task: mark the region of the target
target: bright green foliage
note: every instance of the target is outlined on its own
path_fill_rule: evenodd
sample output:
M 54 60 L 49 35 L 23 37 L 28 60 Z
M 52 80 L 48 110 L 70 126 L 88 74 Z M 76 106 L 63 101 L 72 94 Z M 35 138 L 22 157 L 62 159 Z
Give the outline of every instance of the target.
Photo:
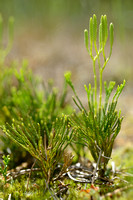
M 99 51 L 97 45 L 97 20 L 95 15 L 93 15 L 93 18 L 90 18 L 89 29 L 89 40 L 88 37 L 88 31 L 86 30 L 84 31 L 85 35 L 85 44 L 88 52 L 91 57 L 93 62 L 94 82 L 94 89 L 90 83 L 88 88 L 85 84 L 85 89 L 87 94 L 88 104 L 88 110 L 85 109 L 76 92 L 72 83 L 71 78 L 71 73 L 67 72 L 65 75 L 66 80 L 72 89 L 75 95 L 73 98 L 74 101 L 81 113 L 77 115 L 76 113 L 72 115 L 70 120 L 71 124 L 76 130 L 78 134 L 79 141 L 88 147 L 92 155 L 100 170 L 99 174 L 103 176 L 105 172 L 107 164 L 111 156 L 112 149 L 113 147 L 114 141 L 120 130 L 122 121 L 123 118 L 120 117 L 120 113 L 116 109 L 117 102 L 120 95 L 125 85 L 125 81 L 119 86 L 118 86 L 116 91 L 111 101 L 110 96 L 116 83 L 111 81 L 108 87 L 106 82 L 104 83 L 105 97 L 104 101 L 102 101 L 102 91 L 103 83 L 102 79 L 103 71 L 106 65 L 110 58 L 112 52 L 113 40 L 114 37 L 113 34 L 114 31 L 112 22 L 110 25 L 110 50 L 109 57 L 106 58 L 105 51 L 105 47 L 108 37 L 108 28 L 107 19 L 106 15 L 102 16 L 101 17 L 99 28 Z M 99 82 L 100 80 L 99 89 L 99 102 L 98 99 L 97 84 L 96 65 L 96 60 L 98 61 L 99 73 Z M 102 65 L 99 57 L 102 52 L 104 61 Z M 93 44 L 96 54 L 97 55 L 93 56 Z M 89 42 L 90 38 L 90 50 L 88 46 Z
M 64 151 L 72 139 L 73 131 L 70 131 L 70 127 L 68 123 L 68 120 L 66 116 L 64 116 L 61 118 L 57 118 L 55 123 L 53 123 L 51 132 L 50 130 L 49 132 L 47 125 L 45 123 L 46 128 L 46 132 L 41 132 L 41 126 L 40 124 L 33 121 L 31 117 L 25 115 L 25 119 L 21 118 L 17 121 L 18 120 L 13 120 L 12 125 L 9 125 L 7 122 L 6 125 L 2 127 L 4 133 L 13 141 L 21 146 L 27 151 L 35 158 L 38 160 L 39 164 L 42 169 L 44 176 L 48 184 L 49 184 L 54 177 L 54 173 L 58 163 L 61 162 L 63 155 Z M 67 169 L 69 162 L 70 158 L 65 164 L 65 169 Z M 63 170 L 64 172 L 64 167 Z
M 18 115 L 21 115 L 21 111 L 22 112 L 29 114 L 34 119 L 36 119 L 41 120 L 44 116 L 48 118 L 52 121 L 52 119 L 55 114 L 55 109 L 61 107 L 61 102 L 57 103 L 57 93 L 56 88 L 55 90 L 49 82 L 48 89 L 44 87 L 42 82 L 38 80 L 28 68 L 27 66 L 27 62 L 28 61 L 24 60 L 20 69 L 20 70 L 16 68 L 12 69 L 12 79 L 16 79 L 13 81 L 16 83 L 11 83 L 9 94 L 7 94 L 7 98 L 8 97 L 6 101 L 3 100 L 5 100 L 3 96 L 1 97 L 3 102 L 2 107 L 3 111 L 5 111 L 5 119 L 2 120 L 5 121 L 9 120 L 8 121 L 13 118 L 17 118 Z M 2 84 L 4 81 L 6 80 L 2 80 Z M 6 78 L 5 76 L 3 79 Z M 64 103 L 63 101 L 62 104 Z
M 65 104 L 66 88 L 66 83 L 65 81 L 62 94 L 59 97 L 57 89 L 53 87 L 52 81 L 49 81 L 47 85 L 43 85 L 45 84 L 35 76 L 34 76 L 32 72 L 28 67 L 28 62 L 23 59 L 22 66 L 18 67 L 20 64 L 13 62 L 9 67 L 5 65 L 5 59 L 12 45 L 13 37 L 13 20 L 11 17 L 9 20 L 9 38 L 8 51 L 4 49 L 2 45 L 3 37 L 3 21 L 1 16 L 0 21 L 0 40 L 1 44 L 0 49 L 1 54 L 0 55 L 2 61 L 0 61 L 0 119 L 0 123 L 2 126 L 5 122 L 12 123 L 12 117 L 15 120 L 24 115 L 27 114 L 35 121 L 40 124 L 40 127 L 42 134 L 45 130 L 46 132 L 44 124 L 46 123 L 48 130 L 51 132 L 52 124 L 56 119 L 56 117 L 62 115 L 62 109 L 64 113 L 69 111 L 66 102 Z M 3 142 L 2 150 L 4 154 L 11 153 L 10 167 L 14 167 L 22 162 L 26 161 L 28 158 L 29 164 L 31 158 L 24 149 L 16 147 L 16 144 L 10 142 L 10 140 L 4 135 L 0 135 Z
M 5 184 L 6 184 L 7 178 L 7 173 L 8 165 L 10 160 L 10 156 L 8 154 L 7 156 L 3 155 L 2 159 L 3 157 L 3 162 L 4 166 L 2 166 L 4 167 L 0 166 L 0 173 L 2 173 L 2 176 L 3 174 Z
M 49 81 L 47 88 L 45 87 L 41 81 L 37 80 L 37 79 L 32 73 L 30 70 L 28 70 L 26 61 L 24 61 L 20 70 L 16 69 L 17 68 L 13 69 L 12 73 L 11 78 L 15 80 L 15 84 L 12 83 L 10 87 L 8 88 L 9 90 L 7 94 L 7 90 L 3 90 L 3 92 L 1 95 L 1 113 L 0 111 L 1 119 L 1 124 L 3 124 L 7 121 L 10 125 L 12 119 L 17 120 L 19 116 L 23 118 L 23 115 L 28 114 L 35 122 L 40 124 L 41 133 L 47 132 L 47 131 L 51 131 L 52 125 L 52 124 L 56 119 L 56 117 L 61 115 L 62 111 L 63 108 L 65 113 L 65 111 L 66 105 L 64 104 L 66 93 L 66 84 L 65 82 L 64 90 L 61 97 L 60 98 L 56 95 L 58 94 L 56 88 L 53 88 L 53 84 Z M 14 164 L 17 163 L 24 161 L 24 157 L 30 161 L 26 152 L 22 149 L 17 147 L 14 143 L 12 144 L 8 138 L 4 136 L 1 136 L 2 141 L 3 139 L 4 144 L 3 149 L 4 153 L 7 153 L 7 148 L 10 148 L 11 152 L 12 153 L 18 155 L 14 157 L 12 159 L 11 165 L 14 161 Z M 47 130 L 46 129 L 45 122 L 47 126 Z

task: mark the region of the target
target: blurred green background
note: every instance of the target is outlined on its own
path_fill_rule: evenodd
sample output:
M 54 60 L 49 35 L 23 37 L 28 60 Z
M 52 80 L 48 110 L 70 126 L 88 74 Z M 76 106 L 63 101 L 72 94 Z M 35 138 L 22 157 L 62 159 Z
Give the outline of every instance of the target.
M 122 65 L 126 65 L 126 75 L 131 81 L 131 64 L 130 59 L 133 60 L 131 55 L 132 49 L 133 19 L 133 1 L 129 0 L 126 1 L 122 0 L 55 0 L 4 0 L 6 1 L 0 0 L 0 11 L 5 21 L 6 26 L 7 21 L 10 16 L 14 16 L 15 20 L 15 37 L 14 48 L 13 50 L 17 53 L 15 57 L 27 57 L 30 62 L 32 58 L 36 56 L 37 66 L 41 60 L 41 66 L 46 64 L 41 57 L 43 49 L 45 55 L 51 46 L 51 52 L 54 44 L 56 52 L 60 51 L 60 53 L 67 57 L 68 52 L 65 52 L 66 48 L 73 56 L 77 53 L 70 49 L 74 42 L 78 46 L 81 41 L 82 47 L 81 46 L 83 52 L 83 30 L 88 27 L 89 16 L 90 17 L 95 13 L 100 20 L 101 14 L 106 14 L 109 22 L 113 22 L 115 26 L 115 41 L 114 46 L 117 45 L 116 50 L 118 57 L 121 56 L 120 60 L 126 59 L 122 63 L 116 59 L 117 64 Z M 34 55 L 30 55 L 32 51 L 37 48 Z M 40 50 L 39 42 L 41 41 L 43 47 Z M 58 56 L 54 55 L 55 59 L 55 64 L 58 59 Z M 34 62 L 34 68 L 35 66 L 35 57 L 32 66 Z M 81 58 L 76 56 L 76 60 Z M 125 70 L 121 71 L 123 72 L 125 77 Z M 45 43 L 47 47 L 45 51 Z M 82 55 L 81 51 L 78 55 Z M 40 60 L 37 59 L 39 55 Z M 65 65 L 65 62 L 62 63 Z M 67 40 L 66 42 L 63 40 Z M 123 73 L 122 76 L 123 79 Z
M 14 59 L 20 61 L 24 58 L 29 59 L 29 65 L 35 73 L 41 76 L 45 80 L 52 78 L 54 79 L 55 83 L 58 87 L 62 87 L 63 83 L 63 75 L 66 70 L 71 70 L 73 75 L 73 80 L 79 95 L 84 102 L 84 96 L 85 94 L 83 85 L 93 81 L 92 64 L 84 46 L 84 36 L 83 32 L 86 27 L 88 29 L 89 19 L 95 12 L 99 22 L 101 14 L 106 14 L 109 22 L 113 22 L 115 27 L 115 37 L 112 57 L 105 71 L 104 79 L 109 80 L 114 80 L 117 84 L 121 83 L 125 78 L 127 82 L 126 88 L 123 92 L 120 102 L 120 107 L 122 107 L 122 111 L 126 117 L 124 128 L 124 133 L 132 134 L 133 114 L 133 91 L 132 87 L 133 83 L 133 54 L 132 56 L 133 48 L 133 1 L 131 0 L 52 0 L 0 0 L 0 12 L 4 19 L 6 25 L 9 17 L 14 15 L 15 21 L 15 28 L 14 45 L 7 62 L 9 62 Z M 133 137 L 129 137 L 130 142 L 133 141 Z M 6 42 L 6 29 L 5 31 L 5 44 Z
M 89 17 L 94 13 L 98 16 L 102 14 L 106 14 L 113 21 L 114 21 L 117 26 L 117 30 L 122 30 L 123 32 L 119 34 L 124 34 L 124 32 L 128 32 L 132 31 L 133 27 L 132 23 L 133 17 L 133 4 L 132 0 L 126 0 L 128 1 L 120 0 L 92 0 L 94 1 L 88 0 L 27 0 L 0 0 L 0 11 L 6 20 L 7 18 L 12 15 L 15 17 L 17 26 L 31 25 L 35 27 L 35 25 L 43 27 L 45 29 L 50 27 L 53 28 L 63 23 L 67 23 L 69 29 L 77 27 L 85 27 Z

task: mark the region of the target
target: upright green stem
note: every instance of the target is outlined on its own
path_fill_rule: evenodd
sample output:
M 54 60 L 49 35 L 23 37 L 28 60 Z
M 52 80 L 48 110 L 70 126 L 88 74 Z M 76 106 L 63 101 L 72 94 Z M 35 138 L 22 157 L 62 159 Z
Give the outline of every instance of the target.
M 99 108 L 101 108 L 102 100 L 102 75 L 103 71 L 101 67 L 100 70 L 100 88 L 99 101 Z
M 96 53 L 95 60 L 97 57 L 98 60 L 98 62 L 99 70 L 101 66 L 100 61 L 99 55 L 100 53 L 100 49 L 98 52 L 96 43 L 95 41 L 94 45 Z
M 97 110 L 97 78 L 96 74 L 95 61 L 96 61 L 94 58 L 93 62 L 93 66 L 94 78 L 94 91 L 95 97 L 94 106 L 94 110 L 96 116 Z
M 106 61 L 105 50 L 103 45 L 102 51 L 103 53 L 104 63 Z

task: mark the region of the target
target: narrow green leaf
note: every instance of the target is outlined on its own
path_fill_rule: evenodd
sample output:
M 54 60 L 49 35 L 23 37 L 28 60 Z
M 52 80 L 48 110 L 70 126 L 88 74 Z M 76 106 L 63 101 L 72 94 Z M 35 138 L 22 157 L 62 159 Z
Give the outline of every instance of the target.
M 102 47 L 102 23 L 100 23 L 99 26 L 99 51 Z
M 104 33 L 105 35 L 104 42 L 106 45 L 106 43 L 108 36 L 108 30 L 107 17 L 108 16 L 104 15 L 104 30 L 105 28 Z
M 101 33 L 102 37 L 102 44 L 104 47 L 105 35 L 105 29 L 104 16 L 102 14 L 101 18 L 101 22 L 102 34 Z
M 109 32 L 110 30 L 110 51 L 112 52 L 113 43 L 114 39 L 114 27 L 113 23 L 110 23 Z
M 88 52 L 89 48 L 88 45 L 89 45 L 88 36 L 88 30 L 86 28 L 84 31 L 84 37 L 85 45 Z
M 97 39 L 97 18 L 95 14 L 93 16 L 93 37 L 95 43 Z
M 92 54 L 93 40 L 93 20 L 91 16 L 89 23 L 89 31 L 90 45 L 90 53 Z

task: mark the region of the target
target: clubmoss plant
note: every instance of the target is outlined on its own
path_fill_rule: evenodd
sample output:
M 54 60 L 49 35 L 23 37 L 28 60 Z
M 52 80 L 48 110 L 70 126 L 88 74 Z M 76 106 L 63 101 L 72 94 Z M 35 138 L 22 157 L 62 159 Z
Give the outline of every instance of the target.
M 62 109 L 64 113 L 69 111 L 70 105 L 69 109 L 65 101 L 66 91 L 66 81 L 64 82 L 64 86 L 63 91 L 59 97 L 58 91 L 53 85 L 52 81 L 49 81 L 46 87 L 43 82 L 37 77 L 36 77 L 28 67 L 28 64 L 26 60 L 23 60 L 22 65 L 18 70 L 18 65 L 12 67 L 4 70 L 0 75 L 1 76 L 0 83 L 0 124 L 3 125 L 6 121 L 11 125 L 13 117 L 15 121 L 18 117 L 23 117 L 24 114 L 27 114 L 31 116 L 33 120 L 40 124 L 41 132 L 46 131 L 44 124 L 42 121 L 46 123 L 49 131 L 51 132 L 52 124 L 56 119 L 56 117 L 62 115 Z M 2 150 L 5 154 L 12 153 L 11 158 L 10 165 L 12 168 L 20 164 L 28 160 L 29 165 L 32 159 L 29 159 L 29 156 L 24 149 L 16 147 L 16 144 L 10 142 L 10 140 L 4 135 L 0 135 L 0 137 L 3 141 Z
M 88 88 L 85 84 L 85 89 L 87 94 L 88 104 L 88 110 L 84 107 L 77 94 L 71 80 L 71 73 L 69 72 L 66 73 L 65 76 L 67 82 L 73 90 L 75 97 L 72 98 L 79 109 L 81 113 L 78 116 L 75 112 L 72 116 L 70 120 L 72 125 L 77 131 L 79 139 L 85 145 L 88 147 L 95 162 L 96 162 L 99 169 L 99 175 L 104 176 L 106 168 L 108 162 L 111 157 L 112 150 L 115 139 L 118 134 L 120 130 L 123 117 L 120 116 L 120 111 L 116 111 L 116 107 L 118 100 L 119 96 L 121 93 L 125 85 L 125 79 L 120 86 L 118 85 L 115 93 L 111 100 L 110 97 L 112 92 L 115 85 L 115 81 L 110 81 L 108 85 L 105 80 L 104 85 L 105 98 L 103 101 L 103 81 L 102 76 L 103 78 L 103 72 L 111 56 L 114 38 L 114 27 L 112 23 L 110 23 L 109 28 L 109 37 L 108 34 L 108 26 L 107 19 L 106 15 L 102 15 L 101 18 L 99 28 L 97 28 L 97 20 L 96 15 L 92 15 L 94 16 L 90 18 L 89 25 L 89 35 L 87 30 L 84 31 L 85 45 L 88 52 L 93 62 L 94 84 L 93 88 L 90 83 Z M 110 52 L 108 57 L 106 57 L 105 50 L 105 45 L 106 47 L 108 36 L 110 40 Z M 96 60 L 99 70 L 99 92 L 98 89 L 98 80 L 96 72 Z M 97 38 L 97 33 L 99 30 L 99 41 Z M 101 55 L 103 58 L 103 64 L 101 61 Z M 96 54 L 93 55 L 95 50 Z M 88 47 L 90 43 L 90 48 Z
M 71 142 L 73 134 L 73 130 L 70 131 L 70 127 L 68 123 L 68 120 L 66 116 L 62 116 L 62 118 L 57 118 L 55 122 L 56 123 L 53 123 L 51 131 L 49 131 L 46 122 L 44 125 L 46 126 L 46 130 L 47 131 L 42 133 L 41 126 L 40 124 L 33 121 L 31 117 L 27 116 L 24 117 L 26 118 L 22 118 L 17 121 L 18 120 L 13 120 L 12 125 L 6 123 L 6 125 L 2 127 L 4 133 L 13 141 L 24 148 L 27 151 L 37 160 L 42 170 L 47 183 L 48 184 L 53 180 L 55 171 L 58 163 L 62 161 L 64 151 L 70 142 Z M 63 168 L 62 166 L 63 173 L 71 163 L 72 157 L 70 156 L 71 157 L 67 160 L 65 155 L 64 158 L 65 158 Z M 62 174 L 60 171 L 60 175 Z
M 20 70 L 14 69 L 12 73 L 12 79 L 15 78 L 15 84 L 11 84 L 10 90 L 8 94 L 7 94 L 5 89 L 3 96 L 1 96 L 1 109 L 0 113 L 1 117 L 1 123 L 2 125 L 8 122 L 11 126 L 12 122 L 12 118 L 17 121 L 19 117 L 23 117 L 27 114 L 31 117 L 33 121 L 40 124 L 41 133 L 43 138 L 44 132 L 51 131 L 52 127 L 52 123 L 55 122 L 57 116 L 60 116 L 63 110 L 67 109 L 67 104 L 65 104 L 66 86 L 66 82 L 61 96 L 59 98 L 57 89 L 53 87 L 53 83 L 49 82 L 46 88 L 43 83 L 34 76 L 32 72 L 28 69 L 26 60 L 24 61 Z M 28 161 L 29 165 L 31 164 L 32 160 L 30 156 L 23 148 L 19 148 L 15 143 L 11 143 L 9 138 L 5 134 L 0 136 L 3 142 L 2 150 L 7 155 L 9 149 L 12 155 L 10 164 L 12 168 L 16 166 L 14 165 L 18 165 L 22 162 Z M 47 126 L 47 130 L 46 129 Z
M 5 122 L 12 123 L 12 117 L 15 120 L 22 116 L 26 113 L 31 116 L 33 120 L 40 124 L 41 132 L 47 131 L 46 130 L 43 122 L 44 120 L 47 125 L 48 130 L 51 132 L 52 124 L 56 119 L 57 116 L 61 115 L 63 109 L 64 113 L 66 107 L 67 109 L 67 104 L 65 104 L 66 88 L 66 81 L 65 81 L 63 90 L 62 94 L 58 97 L 58 92 L 56 88 L 54 88 L 51 81 L 49 81 L 46 87 L 43 82 L 36 76 L 32 72 L 29 68 L 27 60 L 23 60 L 21 67 L 17 62 L 13 62 L 8 66 L 5 64 L 6 58 L 10 51 L 12 46 L 13 41 L 13 37 L 14 21 L 12 17 L 9 20 L 9 41 L 6 48 L 3 47 L 3 20 L 1 16 L 0 17 L 0 76 L 0 123 L 2 126 Z M 15 143 L 11 143 L 9 138 L 2 134 L 0 134 L 0 139 L 2 140 L 3 144 L 1 149 L 5 155 L 11 153 L 10 167 L 13 168 L 17 165 L 22 164 L 20 163 L 28 160 L 28 162 L 30 165 L 32 160 L 29 154 L 23 149 L 18 147 Z

